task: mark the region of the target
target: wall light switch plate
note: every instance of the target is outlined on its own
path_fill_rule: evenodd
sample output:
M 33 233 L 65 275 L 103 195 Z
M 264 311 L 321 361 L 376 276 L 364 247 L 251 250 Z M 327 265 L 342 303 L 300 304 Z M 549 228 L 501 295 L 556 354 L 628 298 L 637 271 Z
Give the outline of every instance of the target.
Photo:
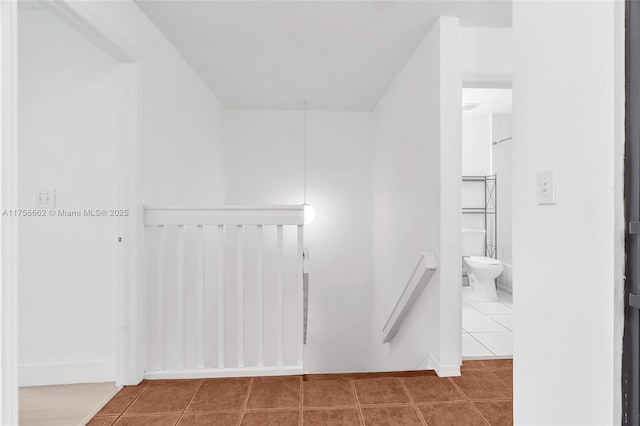
M 56 198 L 55 189 L 36 189 L 34 196 L 34 208 L 55 208 L 56 202 Z
M 555 170 L 545 170 L 547 171 L 542 171 L 537 174 L 537 204 L 542 205 L 556 204 L 555 174 Z

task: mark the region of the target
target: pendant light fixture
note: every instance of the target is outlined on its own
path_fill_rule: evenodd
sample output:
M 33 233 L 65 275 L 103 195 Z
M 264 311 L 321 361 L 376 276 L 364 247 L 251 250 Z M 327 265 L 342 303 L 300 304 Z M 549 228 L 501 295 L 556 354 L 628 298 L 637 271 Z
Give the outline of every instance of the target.
M 313 222 L 315 218 L 315 211 L 313 207 L 307 203 L 307 107 L 308 101 L 303 101 L 304 111 L 304 126 L 303 141 L 303 160 L 304 168 L 303 166 L 304 180 L 303 188 L 304 192 L 304 224 L 307 225 Z

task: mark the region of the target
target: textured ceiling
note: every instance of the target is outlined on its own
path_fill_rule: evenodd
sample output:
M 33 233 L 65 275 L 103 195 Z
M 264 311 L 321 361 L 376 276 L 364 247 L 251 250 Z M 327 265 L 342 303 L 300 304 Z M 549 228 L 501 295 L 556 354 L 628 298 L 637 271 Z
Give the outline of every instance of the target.
M 137 4 L 158 27 L 228 108 L 267 109 L 300 109 L 304 98 L 309 100 L 311 110 L 372 110 L 396 74 L 404 65 L 439 16 L 459 16 L 461 26 L 488 27 L 511 26 L 511 2 L 502 0 L 443 1 L 188 1 L 137 0 Z

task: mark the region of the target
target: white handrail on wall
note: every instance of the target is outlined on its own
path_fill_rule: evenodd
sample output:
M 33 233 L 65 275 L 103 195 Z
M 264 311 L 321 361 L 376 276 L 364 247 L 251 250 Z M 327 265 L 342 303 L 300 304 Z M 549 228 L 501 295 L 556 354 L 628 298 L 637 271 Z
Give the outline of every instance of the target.
M 303 234 L 304 206 L 144 206 L 144 215 L 147 275 L 146 297 L 147 315 L 147 358 L 145 364 L 145 377 L 149 379 L 298 374 L 303 372 Z
M 387 343 L 392 340 L 409 311 L 437 269 L 435 257 L 432 252 L 424 252 L 421 256 L 411 276 L 400 297 L 390 315 L 383 329 L 383 343 Z

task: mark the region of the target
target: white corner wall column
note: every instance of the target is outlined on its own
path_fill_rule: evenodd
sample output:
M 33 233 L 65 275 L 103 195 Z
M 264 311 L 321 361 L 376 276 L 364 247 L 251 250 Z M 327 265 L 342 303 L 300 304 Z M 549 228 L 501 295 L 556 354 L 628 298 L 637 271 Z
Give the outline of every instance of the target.
M 0 424 L 5 425 L 18 425 L 17 334 L 17 222 L 15 217 L 3 215 L 0 230 L 0 360 Z M 16 208 L 17 192 L 17 22 L 17 2 L 13 0 L 0 1 L 0 143 L 0 170 L 1 210 Z
M 624 269 L 624 236 L 622 190 L 624 136 L 624 1 L 563 1 L 555 2 L 513 1 L 514 62 L 513 99 L 513 153 L 514 389 L 514 423 L 520 425 L 560 424 L 565 425 L 621 425 L 620 392 L 621 326 L 623 321 Z M 546 170 L 555 170 L 557 202 L 552 205 L 538 205 L 536 195 L 537 173 Z
M 461 225 L 462 127 L 461 94 L 462 84 L 459 62 L 458 49 L 459 25 L 458 18 L 444 17 L 440 19 L 441 38 L 440 43 L 440 260 L 440 315 L 439 319 L 440 331 L 439 353 L 433 357 L 437 363 L 434 367 L 439 376 L 456 376 L 460 374 L 461 356 L 461 274 L 460 270 L 461 250 Z
M 434 25 L 407 64 L 396 77 L 375 109 L 375 134 L 373 166 L 373 292 L 372 318 L 374 330 L 374 342 L 379 342 L 379 333 L 414 266 L 415 258 L 424 252 L 434 252 L 438 269 L 391 342 L 375 346 L 375 370 L 392 370 L 429 368 L 444 376 L 459 375 L 461 355 L 460 241 L 461 201 L 461 81 L 458 62 L 458 17 L 441 17 Z

